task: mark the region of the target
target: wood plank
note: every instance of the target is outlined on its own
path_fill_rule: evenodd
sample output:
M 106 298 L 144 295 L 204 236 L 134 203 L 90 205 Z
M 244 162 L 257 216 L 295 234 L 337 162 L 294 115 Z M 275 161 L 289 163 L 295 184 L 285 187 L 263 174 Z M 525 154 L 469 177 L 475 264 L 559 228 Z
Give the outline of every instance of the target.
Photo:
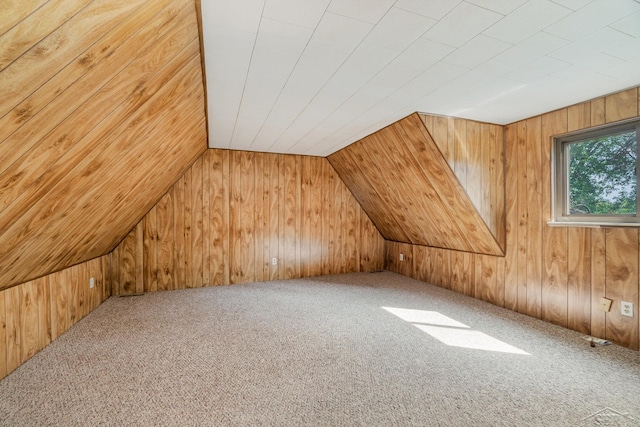
M 607 315 L 606 322 L 606 339 L 638 351 L 638 311 L 634 309 L 634 317 L 622 316 L 620 310 L 620 301 L 628 301 L 634 304 L 634 307 L 638 307 L 638 285 L 639 281 L 638 270 L 639 251 L 638 246 L 638 230 L 632 229 L 611 228 L 606 230 L 606 297 L 613 300 L 615 304 Z
M 192 287 L 203 287 L 203 188 L 203 159 L 201 155 L 194 163 L 192 167 L 191 186 L 191 241 L 190 245 L 192 249 L 191 258 L 191 283 Z
M 137 273 L 136 266 L 137 241 L 136 230 L 134 229 L 127 235 L 120 245 L 120 249 L 119 253 L 120 257 L 119 262 L 119 287 L 117 290 L 117 295 L 132 295 L 136 293 L 136 277 Z
M 140 221 L 135 228 L 135 261 L 134 292 L 138 294 L 144 292 L 145 283 L 144 282 L 144 222 Z M 84 285 L 82 288 L 87 289 Z
M 173 272 L 174 277 L 173 280 L 174 289 L 185 289 L 186 285 L 186 279 L 185 240 L 185 176 L 183 175 L 177 180 L 172 189 L 173 193 L 172 197 L 173 203 L 173 246 L 174 257 Z
M 211 199 L 210 190 L 212 186 L 211 177 L 211 160 L 213 150 L 207 149 L 202 156 L 202 168 L 203 172 L 202 189 L 202 261 L 202 268 L 203 286 L 210 286 L 214 284 L 211 281 L 211 266 L 212 256 L 211 254 L 214 249 L 212 248 L 211 219 Z
M 104 301 L 111 296 L 112 283 L 111 272 L 111 254 L 107 254 L 101 258 L 102 271 L 103 277 L 102 297 L 100 302 Z M 55 318 L 52 312 L 52 319 Z M 52 327 L 53 329 L 53 322 Z
M 173 189 L 164 195 L 156 205 L 158 239 L 157 258 L 158 267 L 157 284 L 157 290 L 171 290 L 175 288 L 173 270 L 174 272 L 174 232 Z
M 604 97 L 603 97 L 592 100 L 590 106 L 591 114 L 591 126 L 596 126 L 600 125 L 605 124 L 605 101 Z
M 496 257 L 477 254 L 475 256 L 475 297 L 499 306 L 499 294 L 497 291 L 497 266 Z
M 591 333 L 591 306 L 592 302 L 591 289 L 591 270 L 592 266 L 591 229 L 585 228 L 568 228 L 568 257 L 567 261 L 568 269 L 568 289 L 567 310 L 568 318 L 567 327 L 574 330 L 587 334 Z
M 52 274 L 48 277 L 51 297 L 51 337 L 52 341 L 58 338 L 66 329 L 66 317 L 65 313 L 66 307 L 66 288 L 62 285 L 61 274 L 60 272 Z
M 162 0 L 135 11 L 111 30 L 100 35 L 102 38 L 81 53 L 47 81 L 26 97 L 10 111 L 5 114 L 0 113 L 0 141 L 5 139 L 39 113 L 42 109 L 47 108 L 48 112 L 39 115 L 35 120 L 39 120 L 38 131 L 45 132 L 58 122 L 51 117 L 53 113 L 58 113 L 54 106 L 63 108 L 70 112 L 99 88 L 95 86 L 95 81 L 108 81 L 110 76 L 116 75 L 126 62 L 137 55 L 136 43 L 149 43 L 152 38 L 144 36 L 145 32 L 152 35 L 155 30 L 156 13 L 172 2 L 169 0 Z M 90 80 L 94 81 L 94 87 L 89 87 L 83 92 L 81 88 L 75 90 L 71 88 L 74 84 L 81 84 Z M 125 52 L 129 55 L 126 57 L 119 52 Z M 59 95 L 61 100 L 55 100 Z
M 481 145 L 481 162 L 482 166 L 481 185 L 481 205 L 480 214 L 484 221 L 495 236 L 496 228 L 495 219 L 493 215 L 494 207 L 491 203 L 495 203 L 492 192 L 492 177 L 495 181 L 495 163 L 493 146 L 495 141 L 495 133 L 491 125 L 482 123 L 481 126 L 481 142 L 487 142 Z
M 243 277 L 242 262 L 243 253 L 242 250 L 242 242 L 243 232 L 241 219 L 242 209 L 242 177 L 240 159 L 240 153 L 236 151 L 231 151 L 229 155 L 229 182 L 230 188 L 229 192 L 230 196 L 229 201 L 229 244 L 230 250 L 229 254 L 230 276 L 230 284 L 240 283 Z
M 38 328 L 38 350 L 42 349 L 48 345 L 52 340 L 52 327 L 51 298 L 49 280 L 49 275 L 36 280 L 37 286 L 38 318 L 39 325 Z
M 262 213 L 261 236 L 259 239 L 261 247 L 259 250 L 262 272 L 262 280 L 267 281 L 271 280 L 271 250 L 270 246 L 271 238 L 271 207 L 272 189 L 270 159 L 275 156 L 272 154 L 263 154 L 261 161 L 261 166 L 260 170 L 255 172 L 261 174 L 262 186 Z
M 260 282 L 265 280 L 264 270 L 268 267 L 266 260 L 264 242 L 265 244 L 265 203 L 264 199 L 265 187 L 264 175 L 265 169 L 265 153 L 253 153 L 254 180 L 254 227 L 253 231 L 254 255 L 254 282 Z
M 333 187 L 335 176 L 334 170 L 328 160 L 324 159 L 322 163 L 322 204 L 323 208 L 322 213 L 322 274 L 327 275 L 331 273 L 333 264 L 332 251 L 333 248 L 332 243 L 333 239 L 332 226 L 332 215 L 334 211 Z
M 301 257 L 302 241 L 301 237 L 302 219 L 301 211 L 302 207 L 302 156 L 294 156 L 295 162 L 295 182 L 294 186 L 295 194 L 294 215 L 295 231 L 294 241 L 295 243 L 295 270 L 294 277 L 297 278 L 302 277 L 301 270 Z
M 254 282 L 256 277 L 255 266 L 255 218 L 254 214 L 256 209 L 255 190 L 255 154 L 251 152 L 242 151 L 239 158 L 240 164 L 240 171 L 242 178 L 240 187 L 242 196 L 240 210 L 240 226 L 242 230 L 240 244 L 242 253 L 241 258 L 242 282 Z
M 224 277 L 225 269 L 225 252 L 223 246 L 223 235 L 228 234 L 228 223 L 223 222 L 223 204 L 226 205 L 226 212 L 228 212 L 229 199 L 223 200 L 224 195 L 223 184 L 223 152 L 220 150 L 208 150 L 211 156 L 210 163 L 210 180 L 211 186 L 209 190 L 210 202 L 210 225 L 211 241 L 210 264 L 210 277 L 209 281 L 211 285 L 220 285 L 225 283 Z M 227 230 L 224 229 L 226 224 Z M 226 240 L 228 243 L 228 235 Z
M 590 126 L 591 122 L 591 102 L 585 102 L 568 107 L 567 111 L 568 117 L 567 124 L 568 122 L 567 131 L 571 132 L 584 129 Z
M 17 287 L 20 292 L 19 327 L 20 339 L 19 337 L 20 347 L 20 364 L 24 363 L 34 355 L 39 349 L 39 324 L 38 313 L 39 315 L 37 285 L 36 281 L 31 281 Z
M 0 380 L 7 376 L 7 349 L 6 326 L 5 294 L 6 296 L 7 291 L 0 291 Z
M 309 243 L 310 247 L 309 254 L 309 276 L 318 276 L 322 274 L 322 255 L 323 239 L 322 221 L 323 201 L 323 189 L 324 185 L 322 181 L 322 169 L 327 160 L 317 157 L 311 157 L 309 166 L 310 182 L 310 187 L 313 191 L 310 194 L 310 239 Z M 361 212 L 361 208 L 354 199 L 358 212 Z
M 20 287 L 13 287 L 5 291 L 5 328 L 6 350 L 6 370 L 8 375 L 14 371 L 21 363 L 21 344 L 20 321 L 21 317 L 20 308 L 21 291 Z
M 300 165 L 301 184 L 300 193 L 300 203 L 299 207 L 300 211 L 300 226 L 299 230 L 300 238 L 298 238 L 300 250 L 300 277 L 309 277 L 310 273 L 310 267 L 309 260 L 310 254 L 311 224 L 311 193 L 313 192 L 310 169 L 311 169 L 311 157 L 302 155 Z
M 231 255 L 230 238 L 230 207 L 231 195 L 230 190 L 231 186 L 230 175 L 230 160 L 231 156 L 229 151 L 226 150 L 222 152 L 221 165 L 222 166 L 221 175 L 222 179 L 221 184 L 221 212 L 222 226 L 221 230 L 222 264 L 222 280 L 221 284 L 228 284 L 232 283 L 230 278 L 231 272 L 231 264 L 230 259 Z
M 481 216 L 484 211 L 482 202 L 483 198 L 482 178 L 483 176 L 482 150 L 482 131 L 480 123 L 471 121 L 467 123 L 467 131 L 466 138 L 468 155 L 467 178 L 467 185 L 465 189 L 472 203 Z
M 279 160 L 278 177 L 279 182 L 278 193 L 278 216 L 279 220 L 278 225 L 278 252 L 279 256 L 278 263 L 278 279 L 285 279 L 287 274 L 286 271 L 286 261 L 287 257 L 285 235 L 286 237 L 287 218 L 285 217 L 287 209 L 287 184 L 288 180 L 286 158 L 289 156 L 278 155 Z
M 346 212 L 344 233 L 345 232 L 343 253 L 344 261 L 344 272 L 355 272 L 359 271 L 359 254 L 358 245 L 359 237 L 357 233 L 359 229 L 357 225 L 359 221 L 357 214 L 358 202 L 354 199 L 346 186 L 344 186 L 343 198 Z M 402 275 L 409 275 L 408 265 L 405 261 Z M 408 251 L 410 251 L 409 246 L 403 246 Z
M 270 185 L 269 192 L 269 259 L 270 266 L 269 275 L 269 280 L 277 280 L 280 276 L 280 267 L 281 259 L 280 246 L 281 242 L 279 238 L 280 234 L 279 228 L 281 223 L 280 208 L 282 202 L 280 198 L 281 191 L 280 174 L 281 155 L 275 154 L 269 156 L 269 181 Z M 277 264 L 273 265 L 270 260 L 275 257 Z
M 638 106 L 638 89 L 636 88 L 626 90 L 604 97 L 605 105 L 605 111 L 606 115 L 605 119 L 606 123 L 610 123 L 638 116 L 639 115 Z
M 469 162 L 469 150 L 466 137 L 467 137 L 467 121 L 460 119 L 454 119 L 454 163 L 453 167 L 455 174 L 463 188 L 467 189 L 468 182 L 467 177 Z
M 192 184 L 193 166 L 185 171 L 183 184 L 184 188 L 184 197 L 182 209 L 183 209 L 183 232 L 184 239 L 183 243 L 184 247 L 184 288 L 193 288 L 193 280 L 192 269 L 193 257 L 192 234 L 192 218 L 193 212 L 192 199 Z
M 537 318 L 541 318 L 541 301 L 542 257 L 535 254 L 542 254 L 542 239 L 543 215 L 541 211 L 542 199 L 542 152 L 541 129 L 541 120 L 540 116 L 527 120 L 527 167 L 526 171 L 527 183 L 527 254 L 531 254 L 527 261 L 527 314 Z
M 2 7 L 3 15 L 3 19 L 0 23 L 0 34 L 4 34 L 11 28 L 31 14 L 48 1 L 46 0 L 23 0 L 19 1 L 3 2 Z
M 544 222 L 542 230 L 542 255 L 543 263 L 541 297 L 541 313 L 544 320 L 567 328 L 568 317 L 567 306 L 568 302 L 567 279 L 568 228 L 562 227 L 549 227 L 546 222 L 552 220 L 551 189 L 552 185 L 551 178 L 551 165 L 552 139 L 554 135 L 566 133 L 568 124 L 567 108 L 546 114 L 541 117 L 542 130 L 541 134 L 542 184 L 542 221 Z
M 284 279 L 296 278 L 296 215 L 297 217 L 296 206 L 296 157 L 292 156 L 284 156 L 284 163 L 284 221 L 283 237 L 284 245 L 283 258 L 284 266 Z
M 506 235 L 505 268 L 504 284 L 505 290 L 505 307 L 513 311 L 517 311 L 518 301 L 518 217 L 517 197 L 518 177 L 518 149 L 517 126 L 508 124 L 505 128 L 505 228 Z
M 82 311 L 80 297 L 80 285 L 76 265 L 65 270 L 64 271 L 64 280 L 66 281 L 68 302 L 66 311 L 67 329 L 71 327 L 81 319 Z M 122 250 L 121 252 L 121 265 L 122 263 Z
M 528 208 L 527 167 L 527 121 L 521 121 L 516 124 L 517 128 L 517 154 L 518 158 L 517 171 L 517 216 L 518 220 L 517 225 L 518 229 L 517 260 L 517 311 L 524 314 L 528 314 L 527 307 L 527 266 L 528 256 L 527 252 L 528 248 L 527 244 L 528 238 Z
M 43 27 L 45 32 L 49 31 L 46 27 L 48 21 L 57 28 L 55 15 L 63 20 L 71 13 L 87 4 L 87 0 L 50 0 L 47 5 L 39 10 L 47 18 L 38 18 L 39 13 L 32 15 L 38 24 L 28 21 L 23 21 L 28 28 L 33 28 L 36 33 L 27 38 L 26 43 L 31 45 L 29 51 L 16 58 L 15 55 L 23 51 L 24 46 L 8 57 L 0 61 L 0 69 L 4 78 L 0 81 L 0 93 L 3 93 L 3 106 L 10 108 L 14 107 L 30 88 L 39 88 L 51 75 L 39 70 L 58 70 L 82 52 L 86 46 L 94 43 L 108 29 L 117 23 L 137 6 L 138 2 L 119 0 L 107 0 L 93 1 L 71 20 L 67 21 L 40 41 L 41 34 L 37 34 L 38 28 Z M 11 40 L 11 46 L 15 41 L 11 31 L 4 35 Z M 0 111 L 0 117 L 7 113 L 3 107 Z M 14 27 L 17 33 L 21 32 L 21 27 Z M 48 7 L 61 11 L 56 13 Z M 9 45 L 5 41 L 2 45 Z M 38 42 L 35 46 L 32 42 Z M 20 45 L 19 40 L 16 45 Z
M 601 228 L 591 229 L 591 250 L 590 254 L 591 264 L 591 295 L 590 312 L 591 318 L 590 325 L 591 329 L 590 332 L 592 336 L 605 339 L 606 333 L 606 314 L 598 309 L 601 297 L 606 297 L 606 230 Z
M 89 4 L 91 0 L 50 0 L 41 7 L 36 10 L 3 34 L 0 35 L 0 45 L 5 47 L 0 53 L 0 72 L 10 64 L 39 42 L 45 37 L 52 33 L 59 27 L 63 25 Z M 4 3 L 3 6 L 3 22 L 4 20 Z M 74 20 L 79 19 L 75 16 Z
M 159 246 L 158 235 L 157 212 L 157 203 L 151 209 L 144 218 L 143 222 L 144 226 L 143 249 L 143 262 L 144 276 L 143 280 L 144 284 L 144 292 L 154 292 L 158 290 L 158 250 Z

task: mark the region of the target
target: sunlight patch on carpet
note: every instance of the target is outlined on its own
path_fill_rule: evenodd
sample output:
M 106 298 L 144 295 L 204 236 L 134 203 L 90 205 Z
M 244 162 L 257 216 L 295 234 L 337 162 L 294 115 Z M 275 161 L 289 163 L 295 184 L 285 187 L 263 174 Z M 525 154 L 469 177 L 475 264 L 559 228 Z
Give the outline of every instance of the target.
M 419 329 L 448 346 L 488 351 L 500 352 L 524 355 L 530 354 L 522 350 L 479 331 L 472 330 L 466 325 L 438 312 L 434 311 L 421 310 L 390 307 L 381 307 L 386 311 L 415 326 Z

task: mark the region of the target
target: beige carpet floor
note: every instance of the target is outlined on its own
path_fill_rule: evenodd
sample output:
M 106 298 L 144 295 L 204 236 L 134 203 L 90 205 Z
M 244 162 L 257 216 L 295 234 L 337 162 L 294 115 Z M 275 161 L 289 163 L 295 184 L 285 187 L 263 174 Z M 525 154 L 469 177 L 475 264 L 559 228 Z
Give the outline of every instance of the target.
M 389 272 L 364 273 L 148 294 L 139 297 L 111 298 L 77 325 L 0 382 L 0 426 L 479 426 L 555 426 L 640 425 L 640 353 L 614 345 L 590 347 L 580 334 Z

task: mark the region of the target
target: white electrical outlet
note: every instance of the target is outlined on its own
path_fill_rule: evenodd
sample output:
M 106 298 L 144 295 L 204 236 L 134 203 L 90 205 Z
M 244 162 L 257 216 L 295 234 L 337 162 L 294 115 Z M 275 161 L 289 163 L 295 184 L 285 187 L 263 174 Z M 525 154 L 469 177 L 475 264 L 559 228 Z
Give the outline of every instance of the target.
M 404 260 L 404 256 L 401 252 L 399 255 L 399 260 L 402 261 Z
M 633 303 L 629 302 L 622 301 L 621 304 L 621 313 L 624 317 L 625 316 L 633 317 Z
M 275 266 L 276 264 L 277 266 L 277 258 L 275 257 L 273 257 L 271 261 L 271 264 Z
M 89 281 L 89 286 L 90 288 L 94 288 L 95 284 L 95 278 L 93 277 L 91 277 Z

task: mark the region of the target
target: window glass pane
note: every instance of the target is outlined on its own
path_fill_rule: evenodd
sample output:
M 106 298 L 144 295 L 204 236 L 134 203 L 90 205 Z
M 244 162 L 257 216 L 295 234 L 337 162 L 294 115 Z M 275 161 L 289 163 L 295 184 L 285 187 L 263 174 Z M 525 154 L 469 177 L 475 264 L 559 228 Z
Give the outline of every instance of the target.
M 566 144 L 569 162 L 568 178 L 569 214 L 574 215 L 605 215 L 636 214 L 636 159 L 637 155 L 635 131 L 627 131 L 616 134 Z

